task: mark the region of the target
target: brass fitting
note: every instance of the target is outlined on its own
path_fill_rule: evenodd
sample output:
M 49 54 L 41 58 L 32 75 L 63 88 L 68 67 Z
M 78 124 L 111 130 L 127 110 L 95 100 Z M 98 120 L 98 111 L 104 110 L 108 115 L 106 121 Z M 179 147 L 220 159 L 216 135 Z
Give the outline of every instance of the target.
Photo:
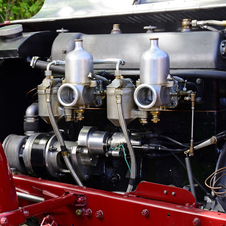
M 148 122 L 146 118 L 142 118 L 138 120 L 141 122 L 139 123 L 143 124 L 147 124 Z
M 150 120 L 154 123 L 158 123 L 160 120 L 158 116 L 160 115 L 160 111 L 153 111 L 149 112 L 151 113 L 153 118 Z
M 82 121 L 84 118 L 84 114 L 83 116 L 84 110 L 82 109 L 78 109 L 80 110 L 75 110 L 77 114 L 77 118 L 76 116 L 77 120 Z
M 182 31 L 191 31 L 192 26 L 191 25 L 191 19 L 183 19 L 182 22 Z

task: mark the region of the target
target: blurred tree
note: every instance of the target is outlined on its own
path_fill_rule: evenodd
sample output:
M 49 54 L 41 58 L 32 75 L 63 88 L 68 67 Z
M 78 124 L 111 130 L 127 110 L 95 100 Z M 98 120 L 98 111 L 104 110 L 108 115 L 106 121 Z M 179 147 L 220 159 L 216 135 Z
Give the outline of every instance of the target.
M 11 20 L 24 19 L 30 18 L 38 12 L 42 6 L 44 2 L 44 0 L 0 0 L 0 17 L 1 17 L 0 21 L 2 22 Z

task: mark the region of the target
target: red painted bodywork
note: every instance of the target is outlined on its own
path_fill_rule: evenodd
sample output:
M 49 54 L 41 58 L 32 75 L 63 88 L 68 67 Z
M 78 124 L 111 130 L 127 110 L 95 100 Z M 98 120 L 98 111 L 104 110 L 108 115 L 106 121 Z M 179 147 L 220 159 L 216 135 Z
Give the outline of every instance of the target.
M 30 194 L 35 195 L 49 199 L 50 197 L 55 195 L 60 196 L 66 192 L 69 192 L 77 195 L 77 197 L 81 197 L 82 203 L 78 203 L 53 210 L 47 211 L 43 216 L 48 215 L 52 215 L 58 225 L 64 225 L 68 226 L 75 225 L 160 225 L 194 225 L 200 221 L 202 225 L 208 226 L 213 225 L 217 225 L 222 226 L 226 224 L 226 214 L 199 209 L 193 205 L 194 199 L 190 192 L 178 188 L 144 182 L 139 184 L 136 191 L 128 194 L 119 194 L 82 187 L 39 179 L 25 176 L 14 176 L 15 184 L 17 189 L 25 191 Z M 159 199 L 160 193 L 154 198 L 155 193 L 152 195 L 152 187 L 158 190 L 158 185 L 160 192 L 165 189 L 175 192 L 175 199 L 167 202 L 156 200 Z M 182 192 L 187 203 L 179 204 L 178 203 L 181 198 Z M 99 218 L 94 215 L 101 210 L 103 213 L 103 217 Z M 88 208 L 92 211 L 92 215 L 87 217 L 85 213 Z M 80 209 L 84 212 L 80 215 L 76 215 L 76 209 Z M 149 213 L 148 216 L 143 216 L 142 211 L 146 209 Z M 165 195 L 163 192 L 162 200 Z
M 1 181 L 0 186 L 0 212 L 5 212 L 17 209 L 18 207 L 18 203 L 15 188 L 11 172 L 5 155 L 1 143 L 0 146 L 0 177 Z
M 153 225 L 157 226 L 168 225 L 178 225 L 182 226 L 191 225 L 216 226 L 222 226 L 226 225 L 226 214 L 199 209 L 194 204 L 195 199 L 188 190 L 146 182 L 141 182 L 135 191 L 130 193 L 120 194 L 67 184 L 49 181 L 38 178 L 35 178 L 22 175 L 16 175 L 13 177 L 17 191 L 45 198 L 44 202 L 33 204 L 25 200 L 20 200 L 20 208 L 18 208 L 14 185 L 2 147 L 0 147 L 1 178 L 4 183 L 0 183 L 1 193 L 1 203 L 0 225 L 12 226 L 23 223 L 27 217 L 34 216 L 40 219 L 41 225 L 49 226 L 51 225 L 55 226 L 60 225 L 66 226 L 85 225 L 91 225 L 95 226 L 102 225 Z

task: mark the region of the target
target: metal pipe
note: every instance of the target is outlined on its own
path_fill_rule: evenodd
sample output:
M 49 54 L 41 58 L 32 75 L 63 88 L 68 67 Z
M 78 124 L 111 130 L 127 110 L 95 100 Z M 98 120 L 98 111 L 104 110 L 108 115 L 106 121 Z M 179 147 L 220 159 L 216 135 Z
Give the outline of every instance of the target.
M 191 134 L 190 145 L 190 149 L 188 153 L 189 154 L 186 154 L 185 160 L 187 171 L 189 181 L 191 192 L 195 198 L 196 200 L 196 195 L 193 180 L 193 176 L 191 167 L 190 162 L 190 157 L 188 156 L 193 156 L 194 154 L 194 138 L 193 140 L 194 134 L 194 119 L 195 101 L 195 93 L 191 93 L 191 110 L 192 114 L 191 121 Z
M 53 65 L 58 65 L 56 66 L 61 65 L 65 65 L 65 61 L 55 60 L 54 60 L 48 64 L 46 68 L 47 72 L 48 71 L 50 70 L 50 66 Z
M 110 58 L 108 59 L 98 59 L 93 61 L 93 64 L 116 64 L 116 70 L 119 70 L 119 66 L 122 65 L 126 64 L 125 63 L 125 60 L 116 58 Z
M 110 81 L 106 78 L 102 76 L 95 74 L 93 74 L 93 77 L 99 80 L 106 82 L 108 84 L 110 84 Z
M 186 166 L 188 177 L 190 188 L 191 192 L 195 198 L 196 200 L 196 194 L 194 185 L 193 180 L 193 176 L 191 167 L 190 162 L 190 157 L 188 156 L 186 156 L 185 159 Z
M 63 206 L 70 205 L 71 205 L 76 202 L 77 196 L 71 193 L 67 193 L 69 194 L 64 194 L 61 196 L 47 200 L 41 203 L 38 203 L 22 207 L 22 214 L 24 210 L 25 211 L 27 211 L 28 216 L 25 217 L 30 217 L 38 214 L 56 209 Z
M 221 32 L 219 30 L 211 26 L 207 25 L 202 25 L 204 26 L 199 26 L 203 29 L 204 29 L 216 32 Z
M 25 116 L 29 117 L 38 116 L 38 104 L 37 103 L 33 103 L 28 107 L 27 108 L 25 112 Z
M 191 78 L 193 78 L 199 76 L 200 78 L 219 79 L 226 80 L 226 71 L 213 70 L 209 70 L 201 69 L 203 70 L 195 69 L 178 69 L 180 70 L 175 69 L 171 69 L 169 73 L 173 76 L 188 76 Z M 140 73 L 140 71 L 135 69 L 133 70 L 122 70 L 122 76 L 128 77 L 126 76 L 134 77 L 132 76 L 139 77 Z M 44 61 L 37 59 L 35 63 L 36 64 L 30 65 L 34 68 L 41 69 L 46 69 L 47 66 L 49 62 Z M 63 66 L 59 66 L 51 65 L 50 68 L 51 71 L 61 74 L 65 74 L 65 67 Z M 114 72 L 111 70 L 109 70 L 109 73 L 112 73 L 112 76 L 114 76 Z M 27 59 L 27 62 L 31 63 L 31 59 Z
M 221 21 L 215 20 L 201 20 L 203 21 L 192 20 L 191 22 L 192 26 L 198 26 L 209 25 L 220 26 L 224 27 L 226 26 L 226 22 L 225 20 Z
M 192 173 L 192 177 L 193 179 L 198 185 L 206 194 L 210 192 L 207 191 L 207 189 L 205 189 L 202 185 L 196 178 Z M 186 166 L 178 156 L 173 152 L 171 152 L 172 154 L 184 168 L 187 169 Z
M 195 93 L 192 93 L 191 96 L 191 111 L 192 115 L 191 120 L 191 132 L 190 147 L 189 156 L 193 156 L 194 154 L 194 119 L 195 103 Z
M 27 62 L 31 64 L 29 65 L 33 68 L 42 69 L 46 69 L 48 64 L 49 64 L 49 62 L 40 60 L 38 58 L 34 58 L 34 56 L 31 61 L 31 59 L 27 59 Z M 49 67 L 50 70 L 54 72 L 60 73 L 61 74 L 65 74 L 65 67 L 63 66 L 58 66 L 51 64 Z
M 219 79 L 226 80 L 226 71 L 215 70 L 211 70 L 201 69 L 202 70 L 196 69 L 171 69 L 170 71 L 170 75 L 174 76 L 183 77 L 195 78 L 199 77 L 202 78 L 215 79 Z M 125 77 L 135 77 L 139 78 L 140 72 L 140 71 L 135 69 L 133 70 L 121 70 L 122 76 Z M 105 70 L 105 72 L 109 73 L 109 75 L 113 77 L 114 75 L 114 71 L 112 70 Z M 98 71 L 100 71 L 99 69 Z M 95 73 L 95 70 L 94 71 Z
M 37 196 L 32 195 L 19 192 L 16 192 L 18 198 L 31 201 L 34 202 L 41 202 L 45 201 L 45 199 Z
M 197 150 L 213 144 L 216 144 L 217 142 L 217 138 L 214 136 L 211 137 L 211 138 L 195 146 L 194 145 L 194 150 Z M 186 150 L 188 151 L 184 151 L 187 153 L 188 153 L 190 149 Z

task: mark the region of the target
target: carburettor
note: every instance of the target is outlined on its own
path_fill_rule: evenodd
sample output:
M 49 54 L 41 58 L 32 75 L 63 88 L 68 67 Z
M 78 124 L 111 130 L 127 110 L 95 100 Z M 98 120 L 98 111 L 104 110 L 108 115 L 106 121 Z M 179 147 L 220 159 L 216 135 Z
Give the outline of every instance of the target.
M 75 48 L 72 52 L 68 53 L 66 57 L 65 68 L 65 79 L 59 89 L 57 94 L 59 102 L 65 108 L 65 112 L 74 109 L 79 113 L 81 113 L 87 104 L 92 104 L 95 98 L 94 95 L 94 87 L 91 87 L 90 84 L 91 82 L 88 76 L 90 74 L 93 72 L 93 59 L 92 55 L 85 51 L 82 47 L 82 39 L 75 39 Z
M 172 81 L 167 80 L 169 75 L 169 57 L 167 53 L 159 49 L 158 44 L 158 38 L 150 38 L 151 44 L 150 49 L 144 52 L 141 57 L 140 62 L 140 81 L 134 93 L 134 100 L 137 106 L 142 109 L 146 111 L 150 111 L 154 116 L 158 115 L 160 110 L 164 109 L 166 105 L 167 105 L 171 102 L 170 95 L 170 89 L 173 85 Z M 156 123 L 159 119 L 156 117 L 154 117 L 152 121 Z

